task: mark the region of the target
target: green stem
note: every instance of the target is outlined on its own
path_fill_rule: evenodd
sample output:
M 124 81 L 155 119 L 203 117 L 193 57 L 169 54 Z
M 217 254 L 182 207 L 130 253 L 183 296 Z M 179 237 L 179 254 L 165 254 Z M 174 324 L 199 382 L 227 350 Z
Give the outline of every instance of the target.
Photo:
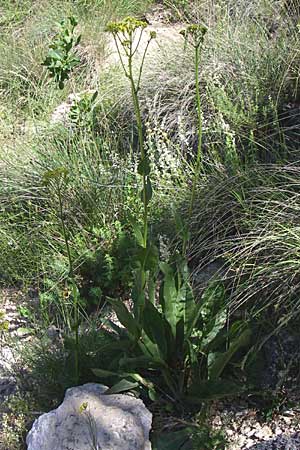
M 59 210 L 60 218 L 62 227 L 63 235 L 67 251 L 69 266 L 69 276 L 72 281 L 72 293 L 74 301 L 74 312 L 75 334 L 75 352 L 74 357 L 75 369 L 75 373 L 76 385 L 79 381 L 79 313 L 78 296 L 76 292 L 76 286 L 75 282 L 74 277 L 73 263 L 71 255 L 67 231 L 63 215 L 63 205 L 60 186 L 58 184 L 58 190 Z
M 74 301 L 74 312 L 75 332 L 75 352 L 74 356 L 75 370 L 75 376 L 76 384 L 80 383 L 79 382 L 79 310 L 77 290 L 74 280 L 73 281 Z
M 73 272 L 73 266 L 70 249 L 68 240 L 68 236 L 64 220 L 63 213 L 63 207 L 61 193 L 60 187 L 58 185 L 58 192 L 59 208 L 60 218 L 62 227 L 63 235 L 67 251 L 68 260 L 69 264 L 69 276 L 73 278 L 74 273 Z
M 189 212 L 189 218 L 191 215 L 195 198 L 195 193 L 198 181 L 199 181 L 199 176 L 202 169 L 202 137 L 203 133 L 202 118 L 201 104 L 200 89 L 199 77 L 200 59 L 200 45 L 195 46 L 195 73 L 196 95 L 197 112 L 198 120 L 198 136 L 197 157 L 195 171 L 193 181 L 191 198 Z
M 142 125 L 142 120 L 140 106 L 138 96 L 138 91 L 134 81 L 132 66 L 132 56 L 130 53 L 128 61 L 129 77 L 131 85 L 131 90 L 133 101 L 137 125 L 139 146 L 141 157 L 141 161 L 143 161 L 146 155 L 144 145 L 144 141 Z M 147 178 L 146 174 L 142 176 L 143 188 L 143 209 L 144 207 L 143 216 L 143 239 L 144 247 L 147 248 L 148 223 L 148 209 L 146 193 Z

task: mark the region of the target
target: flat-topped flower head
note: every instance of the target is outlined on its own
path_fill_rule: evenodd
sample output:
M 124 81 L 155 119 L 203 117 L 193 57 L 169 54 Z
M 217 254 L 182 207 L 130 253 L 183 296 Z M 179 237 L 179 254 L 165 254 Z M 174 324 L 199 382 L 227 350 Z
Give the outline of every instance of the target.
M 180 31 L 180 33 L 185 39 L 195 47 L 199 47 L 203 42 L 204 41 L 204 37 L 208 29 L 205 25 L 201 24 L 193 24 L 189 25 L 184 29 Z
M 107 24 L 105 31 L 110 32 L 113 34 L 123 33 L 123 34 L 127 33 L 132 34 L 138 29 L 143 29 L 147 27 L 147 22 L 134 18 L 129 16 L 118 22 L 111 22 Z
M 44 185 L 48 185 L 53 181 L 59 182 L 62 181 L 66 181 L 68 174 L 68 169 L 64 167 L 58 167 L 54 169 L 46 171 L 43 175 L 43 176 L 42 180 Z

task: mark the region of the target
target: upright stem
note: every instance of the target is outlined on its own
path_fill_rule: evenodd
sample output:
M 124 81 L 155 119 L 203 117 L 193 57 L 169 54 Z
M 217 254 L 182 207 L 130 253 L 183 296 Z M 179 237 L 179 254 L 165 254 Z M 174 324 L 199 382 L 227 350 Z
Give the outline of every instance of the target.
M 142 118 L 139 100 L 139 93 L 143 66 L 150 41 L 155 37 L 155 33 L 151 31 L 150 36 L 144 51 L 137 76 L 137 80 L 135 80 L 133 68 L 133 60 L 141 41 L 143 30 L 147 24 L 144 22 L 136 20 L 132 18 L 128 18 L 120 23 L 113 23 L 108 25 L 108 30 L 113 33 L 118 53 L 125 75 L 130 81 L 131 92 L 138 133 L 138 139 L 140 156 L 139 161 L 138 172 L 142 179 L 142 185 L 141 200 L 143 204 L 143 229 L 139 233 L 139 243 L 145 251 L 148 245 L 148 204 L 151 199 L 152 191 L 150 176 L 150 166 L 144 141 Z M 134 289 L 135 305 L 135 316 L 140 323 L 145 303 L 145 290 L 147 282 L 148 273 L 145 269 L 146 265 L 146 252 L 144 252 L 139 260 L 140 264 L 139 270 L 136 273 L 136 281 Z M 135 42 L 136 32 L 140 28 L 140 33 L 137 43 Z M 124 62 L 121 50 L 122 46 L 125 54 L 126 63 Z
M 79 380 L 79 309 L 78 298 L 77 287 L 76 287 L 74 279 L 72 279 L 73 289 L 74 310 L 75 342 L 75 352 L 74 356 L 75 370 L 75 374 L 76 384 L 78 384 Z
M 58 194 L 59 206 L 60 218 L 62 226 L 63 234 L 66 247 L 67 251 L 69 266 L 69 276 L 73 278 L 74 274 L 73 269 L 73 264 L 71 256 L 70 249 L 69 245 L 67 232 L 63 216 L 63 206 L 62 202 L 61 191 L 60 187 L 58 187 Z
M 137 124 L 139 145 L 141 160 L 142 161 L 144 160 L 146 155 L 145 153 L 143 132 L 142 125 L 142 120 L 140 107 L 139 103 L 137 87 L 136 87 L 133 76 L 132 63 L 132 55 L 130 55 L 128 60 L 129 76 L 131 85 L 131 89 L 135 112 Z M 148 223 L 148 209 L 147 200 L 146 196 L 147 178 L 144 173 L 142 177 L 143 187 L 143 206 L 144 210 L 143 215 L 143 235 L 144 247 L 147 248 Z
M 74 312 L 75 334 L 75 352 L 74 356 L 76 385 L 79 381 L 79 317 L 78 298 L 77 291 L 74 279 L 73 261 L 72 260 L 69 243 L 67 230 L 65 224 L 63 213 L 63 205 L 60 186 L 58 186 L 58 191 L 59 209 L 60 217 L 64 239 L 67 251 L 69 266 L 69 276 L 72 281 L 72 294 L 74 302 Z
M 198 122 L 198 136 L 197 157 L 195 171 L 193 181 L 191 198 L 189 212 L 189 216 L 191 216 L 192 211 L 194 203 L 195 193 L 196 188 L 199 178 L 200 172 L 202 168 L 202 134 L 203 134 L 201 105 L 200 88 L 199 78 L 200 58 L 200 45 L 195 46 L 195 73 L 196 95 L 196 99 Z

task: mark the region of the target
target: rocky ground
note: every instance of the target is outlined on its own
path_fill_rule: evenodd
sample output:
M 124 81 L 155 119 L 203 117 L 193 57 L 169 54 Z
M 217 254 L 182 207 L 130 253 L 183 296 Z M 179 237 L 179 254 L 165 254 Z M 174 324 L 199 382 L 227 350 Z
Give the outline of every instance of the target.
M 17 354 L 15 345 L 19 345 L 22 341 L 26 342 L 30 331 L 28 328 L 28 321 L 22 314 L 22 307 L 26 312 L 27 308 L 27 300 L 18 289 L 2 289 L 0 293 L 0 313 L 1 311 L 0 320 L 0 403 L 3 398 L 14 393 L 16 389 L 16 380 L 14 376 L 14 367 L 17 362 Z
M 30 320 L 27 316 L 29 303 L 37 301 L 34 299 L 30 299 L 19 290 L 14 288 L 0 289 L 0 450 L 7 450 L 7 436 L 4 436 L 7 431 L 7 419 L 12 412 L 11 420 L 15 421 L 16 427 L 19 424 L 17 411 L 10 411 L 7 407 L 7 402 L 15 397 L 20 390 L 19 381 L 24 376 L 26 376 L 26 370 L 21 363 L 21 351 L 23 346 L 28 344 L 32 338 L 34 329 L 30 328 Z M 9 425 L 9 432 L 13 431 L 14 426 L 12 423 L 12 429 Z M 18 440 L 13 438 L 16 442 Z M 12 447 L 18 449 L 18 447 Z
M 280 413 L 274 413 L 270 419 L 263 418 L 260 411 L 255 408 L 245 404 L 245 406 L 240 406 L 230 405 L 217 412 L 213 420 L 214 427 L 224 430 L 229 442 L 228 450 L 244 450 L 248 449 L 253 450 L 293 450 L 300 449 L 300 408 L 294 406 L 290 408 L 283 409 Z M 294 398 L 296 405 L 298 399 Z

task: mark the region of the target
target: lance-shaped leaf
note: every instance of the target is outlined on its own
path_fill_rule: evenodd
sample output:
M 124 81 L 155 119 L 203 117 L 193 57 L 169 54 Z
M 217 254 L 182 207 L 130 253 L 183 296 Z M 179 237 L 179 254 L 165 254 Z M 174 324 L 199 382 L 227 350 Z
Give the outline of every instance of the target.
M 136 339 L 140 338 L 141 331 L 140 327 L 138 323 L 121 300 L 117 299 L 108 299 L 108 301 L 112 306 L 120 322 L 127 330 L 130 335 Z

